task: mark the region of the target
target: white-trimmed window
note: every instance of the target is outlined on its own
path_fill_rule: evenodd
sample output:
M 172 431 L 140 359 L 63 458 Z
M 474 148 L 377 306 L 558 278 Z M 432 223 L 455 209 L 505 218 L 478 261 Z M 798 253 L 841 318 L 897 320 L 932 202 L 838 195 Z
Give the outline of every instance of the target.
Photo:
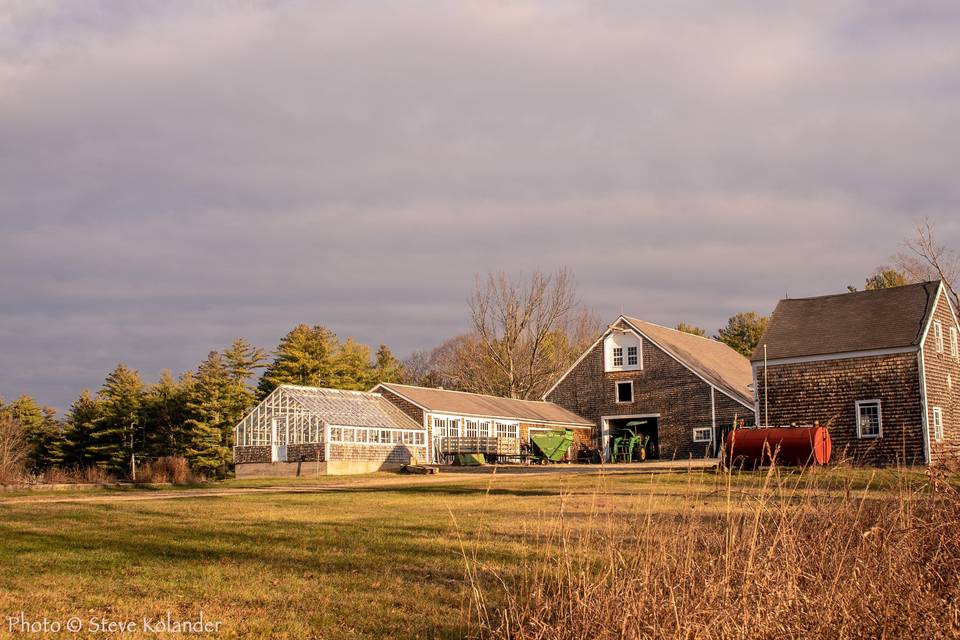
M 615 399 L 616 403 L 629 403 L 633 402 L 633 380 L 629 381 L 617 381 L 615 384 Z
M 879 399 L 873 400 L 862 400 L 856 402 L 857 426 L 857 434 L 858 438 L 877 438 L 882 437 L 882 418 L 881 403 Z
M 950 329 L 950 353 L 952 357 L 956 358 L 960 357 L 960 348 L 958 348 L 958 331 L 957 327 L 953 326 Z
M 712 442 L 713 429 L 709 427 L 705 427 L 701 428 L 693 428 L 693 442 L 698 443 L 707 443 Z
M 942 407 L 933 407 L 932 411 L 933 415 L 933 428 L 934 438 L 936 442 L 941 442 L 943 439 L 943 424 Z
M 465 437 L 478 437 L 478 421 L 469 419 L 465 420 Z
M 519 438 L 519 423 L 513 423 L 496 421 L 495 424 L 496 437 L 500 437 Z
M 622 332 L 616 331 L 607 336 L 604 341 L 604 355 L 605 371 L 614 371 L 637 370 L 642 369 L 642 348 L 640 336 L 632 332 Z
M 943 329 L 941 321 L 935 321 L 933 326 L 934 330 L 935 345 L 935 349 L 937 353 L 943 353 L 944 349 Z

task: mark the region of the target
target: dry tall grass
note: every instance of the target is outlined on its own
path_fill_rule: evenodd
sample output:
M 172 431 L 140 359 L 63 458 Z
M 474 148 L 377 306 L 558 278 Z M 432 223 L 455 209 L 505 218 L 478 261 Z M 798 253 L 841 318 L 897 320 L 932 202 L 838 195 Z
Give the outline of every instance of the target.
M 481 559 L 466 551 L 468 573 L 473 589 L 471 624 L 474 637 L 514 639 L 729 638 L 960 637 L 960 497 L 949 483 L 933 482 L 924 490 L 902 480 L 889 491 L 854 490 L 829 472 L 785 480 L 772 473 L 748 488 L 734 478 L 692 481 L 678 508 L 664 509 L 663 495 L 636 496 L 631 511 L 608 512 L 610 501 L 599 494 L 586 527 L 562 515 L 541 533 L 517 577 L 507 579 L 485 570 Z
M 166 456 L 142 464 L 137 473 L 137 483 L 162 483 L 185 484 L 198 482 L 190 469 L 187 461 L 184 457 Z

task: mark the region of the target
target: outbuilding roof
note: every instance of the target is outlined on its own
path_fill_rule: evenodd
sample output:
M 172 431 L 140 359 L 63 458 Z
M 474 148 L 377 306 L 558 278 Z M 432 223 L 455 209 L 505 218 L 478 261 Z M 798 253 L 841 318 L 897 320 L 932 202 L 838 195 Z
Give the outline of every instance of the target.
M 716 340 L 691 334 L 623 315 L 624 320 L 688 368 L 714 386 L 747 405 L 753 405 L 752 383 L 752 370 L 749 360 L 741 354 L 727 345 Z
M 764 357 L 763 344 L 767 345 L 767 359 L 777 359 L 868 351 L 919 346 L 929 317 L 936 303 L 940 281 L 931 281 L 885 289 L 812 297 L 780 300 L 772 315 L 765 333 L 752 357 L 752 361 L 762 361 Z
M 414 420 L 378 393 L 286 385 L 279 387 L 288 400 L 298 403 L 308 411 L 318 415 L 328 424 L 338 426 L 371 427 L 423 430 L 423 425 Z
M 464 392 L 391 383 L 382 383 L 375 388 L 384 388 L 430 412 L 435 412 L 469 416 L 509 419 L 577 426 L 593 426 L 592 422 L 554 403 L 544 401 L 522 400 Z

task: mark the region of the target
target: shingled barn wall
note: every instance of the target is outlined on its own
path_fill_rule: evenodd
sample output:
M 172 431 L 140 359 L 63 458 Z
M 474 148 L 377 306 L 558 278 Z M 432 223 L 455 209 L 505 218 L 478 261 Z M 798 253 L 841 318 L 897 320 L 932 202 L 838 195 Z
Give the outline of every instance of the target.
M 424 413 L 421 408 L 382 386 L 380 386 L 374 391 L 381 395 L 419 424 L 424 424 Z
M 855 462 L 875 464 L 923 464 L 925 460 L 919 383 L 920 379 L 917 352 L 899 354 L 769 365 L 767 375 L 769 382 L 769 423 L 774 426 L 819 424 L 828 426 L 832 441 L 834 461 L 849 459 Z M 882 438 L 857 438 L 856 401 L 874 399 L 881 400 Z M 762 424 L 765 416 L 763 367 L 759 365 L 757 372 L 758 424 Z
M 931 326 L 923 346 L 923 356 L 927 405 L 927 423 L 930 434 L 930 443 L 931 457 L 934 462 L 944 462 L 955 463 L 960 462 L 960 388 L 960 362 L 952 356 L 950 344 L 950 326 L 957 327 L 945 295 L 941 295 L 934 311 Z M 936 442 L 934 435 L 934 425 L 933 410 L 934 406 L 942 408 L 943 424 L 943 442 Z M 935 333 L 932 326 L 934 321 L 941 321 L 943 329 L 943 353 L 936 352 Z
M 601 416 L 659 414 L 658 424 L 661 459 L 701 458 L 711 455 L 711 444 L 693 443 L 693 428 L 713 427 L 713 409 L 711 401 L 711 386 L 675 359 L 648 340 L 642 339 L 642 370 L 605 372 L 603 341 L 595 345 L 546 398 L 585 418 L 595 421 L 592 446 L 601 449 Z M 731 424 L 735 414 L 742 417 L 751 413 L 750 409 L 717 390 L 715 394 L 717 426 Z M 615 381 L 634 380 L 634 402 L 618 404 L 615 399 Z

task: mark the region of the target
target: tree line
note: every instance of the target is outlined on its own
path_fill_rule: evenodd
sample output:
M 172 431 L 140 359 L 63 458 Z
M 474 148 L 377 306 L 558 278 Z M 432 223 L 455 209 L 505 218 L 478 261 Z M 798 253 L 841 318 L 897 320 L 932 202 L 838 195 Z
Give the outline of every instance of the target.
M 26 446 L 25 466 L 33 472 L 52 467 L 100 467 L 114 474 L 127 474 L 134 458 L 145 460 L 166 456 L 184 456 L 194 471 L 209 477 L 224 474 L 232 462 L 233 429 L 247 411 L 281 383 L 365 390 L 380 382 L 400 382 L 402 365 L 383 344 L 372 357 L 370 348 L 350 339 L 340 342 L 334 332 L 322 326 L 298 325 L 282 339 L 271 362 L 266 351 L 239 338 L 223 351 L 211 351 L 195 370 L 183 373 L 178 379 L 166 370 L 155 384 L 145 384 L 138 372 L 122 363 L 109 373 L 96 394 L 84 389 L 61 420 L 52 408 L 39 406 L 33 398 L 24 395 L 7 404 L 0 398 L 0 419 L 15 423 Z M 265 370 L 257 382 L 256 375 L 260 368 Z

